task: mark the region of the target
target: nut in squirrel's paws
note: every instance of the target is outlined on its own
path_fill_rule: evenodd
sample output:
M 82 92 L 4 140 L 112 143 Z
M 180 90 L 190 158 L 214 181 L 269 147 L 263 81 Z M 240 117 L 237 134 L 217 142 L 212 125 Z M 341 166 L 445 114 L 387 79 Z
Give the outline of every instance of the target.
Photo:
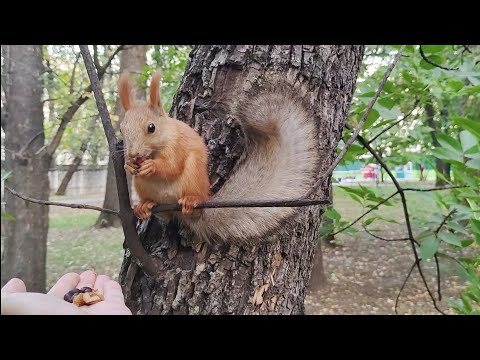
M 80 289 L 77 288 L 70 291 L 64 296 L 64 300 L 71 303 L 75 304 L 77 306 L 91 305 L 105 300 L 104 296 L 96 290 L 88 287 L 84 287 Z

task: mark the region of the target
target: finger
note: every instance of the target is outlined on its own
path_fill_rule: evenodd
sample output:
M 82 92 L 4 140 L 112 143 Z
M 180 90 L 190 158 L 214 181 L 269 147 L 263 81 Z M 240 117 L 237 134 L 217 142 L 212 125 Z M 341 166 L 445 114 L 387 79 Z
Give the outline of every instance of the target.
M 44 315 L 48 314 L 53 315 L 82 315 L 87 314 L 82 310 L 56 297 L 38 293 L 8 293 L 4 292 L 2 295 L 1 308 L 1 314 L 3 315 L 7 314 L 18 315 Z
M 124 303 L 124 298 L 122 290 L 120 285 L 117 281 L 110 280 L 104 284 L 104 292 L 105 300 L 111 302 L 109 301 L 114 301 L 118 303 Z
M 17 293 L 22 292 L 26 292 L 26 287 L 24 282 L 20 279 L 16 278 L 12 278 L 9 282 L 7 282 L 1 290 L 2 292 Z
M 95 282 L 96 278 L 96 274 L 95 272 L 91 270 L 87 270 L 80 274 L 80 280 L 77 286 L 80 290 L 83 287 L 89 287 L 93 289 L 94 287 Z
M 69 291 L 76 288 L 78 283 L 79 283 L 80 277 L 77 273 L 68 273 L 63 275 L 51 289 L 47 294 L 52 295 L 58 298 L 63 299 L 64 295 Z
M 102 294 L 104 294 L 104 288 L 106 283 L 110 281 L 110 279 L 108 276 L 104 275 L 100 275 L 98 276 L 97 276 L 95 281 L 94 288 L 95 289 Z

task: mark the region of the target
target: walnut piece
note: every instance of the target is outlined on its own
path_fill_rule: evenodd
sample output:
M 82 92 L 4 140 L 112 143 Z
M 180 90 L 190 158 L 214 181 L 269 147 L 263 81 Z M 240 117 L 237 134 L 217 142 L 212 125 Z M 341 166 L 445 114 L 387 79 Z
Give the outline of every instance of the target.
M 94 304 L 105 300 L 104 296 L 100 293 L 95 290 L 91 291 L 92 292 L 79 293 L 73 297 L 73 303 L 77 306 L 92 305 Z

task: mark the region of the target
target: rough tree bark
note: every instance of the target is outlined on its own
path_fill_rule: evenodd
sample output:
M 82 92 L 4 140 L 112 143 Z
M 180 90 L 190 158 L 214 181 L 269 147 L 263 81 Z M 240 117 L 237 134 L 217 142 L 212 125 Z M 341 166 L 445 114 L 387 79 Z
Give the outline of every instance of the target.
M 432 144 L 436 147 L 440 147 L 436 134 L 437 127 L 435 121 L 435 114 L 433 106 L 430 102 L 425 105 L 426 118 L 427 120 L 427 125 L 435 130 L 430 132 L 432 140 Z M 438 158 L 436 158 L 436 167 L 438 173 L 442 174 L 448 180 L 450 180 L 450 174 L 451 168 L 450 164 L 445 162 Z M 436 176 L 435 186 L 439 187 L 443 186 L 447 184 L 445 180 L 438 176 Z
M 296 226 L 285 227 L 282 234 L 272 238 L 259 239 L 258 246 L 204 245 L 192 248 L 190 233 L 187 228 L 174 222 L 166 223 L 156 219 L 149 222 L 142 235 L 145 248 L 156 258 L 161 270 L 156 278 L 149 278 L 138 268 L 127 249 L 120 276 L 128 307 L 138 314 L 304 314 L 304 297 L 312 266 L 321 213 L 320 207 L 299 208 Z M 221 187 L 243 150 L 243 137 L 229 106 L 224 106 L 236 93 L 249 90 L 254 83 L 261 83 L 266 72 L 273 72 L 290 82 L 301 82 L 309 91 L 306 95 L 320 129 L 318 143 L 322 160 L 319 171 L 325 171 L 333 161 L 355 85 L 357 74 L 364 50 L 364 46 L 222 46 L 195 46 L 173 105 L 172 115 L 185 121 L 204 136 L 209 146 L 210 156 L 209 171 L 214 193 Z M 322 186 L 316 194 L 321 197 L 328 197 L 328 188 Z
M 48 171 L 50 157 L 43 149 L 45 142 L 43 127 L 43 105 L 41 99 L 43 90 L 42 77 L 43 68 L 42 61 L 42 45 L 15 46 L 11 45 L 9 50 L 10 60 L 9 86 L 7 104 L 8 121 L 5 125 L 5 150 L 6 169 L 13 172 L 6 181 L 7 185 L 28 196 L 39 199 L 48 200 L 49 188 Z M 5 236 L 1 279 L 2 285 L 12 277 L 18 277 L 24 280 L 29 291 L 40 292 L 45 291 L 46 281 L 46 242 L 48 230 L 48 207 L 26 202 L 6 192 L 6 212 L 15 215 L 16 220 L 5 221 Z
M 55 195 L 65 195 L 68 185 L 74 174 L 78 168 L 82 161 L 84 154 L 86 151 L 94 132 L 97 117 L 92 117 L 92 119 L 87 130 L 87 133 L 85 137 L 82 141 L 81 145 L 74 159 L 68 169 Z
M 120 73 L 127 72 L 131 73 L 133 77 L 136 79 L 146 65 L 146 45 L 127 45 L 120 55 Z M 113 165 L 112 160 L 109 159 L 106 182 L 106 188 L 103 206 L 104 208 L 115 209 L 119 209 L 117 190 Z M 120 227 L 121 225 L 119 217 L 111 214 L 104 213 L 100 213 L 94 226 L 98 228 L 112 227 Z M 119 119 L 113 123 L 115 130 L 118 131 L 120 123 L 124 115 L 124 110 L 118 98 L 115 106 L 114 113 Z M 138 99 L 145 100 L 146 93 L 145 89 L 139 89 L 136 95 Z M 130 180 L 130 175 L 127 173 L 127 179 Z

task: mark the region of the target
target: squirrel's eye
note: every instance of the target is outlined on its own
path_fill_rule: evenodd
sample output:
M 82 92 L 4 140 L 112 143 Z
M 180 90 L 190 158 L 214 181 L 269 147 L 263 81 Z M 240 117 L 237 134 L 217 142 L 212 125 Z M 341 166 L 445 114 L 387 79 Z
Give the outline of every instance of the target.
M 155 130 L 155 126 L 152 122 L 150 125 L 149 123 L 147 130 L 148 128 L 148 133 L 153 133 Z

